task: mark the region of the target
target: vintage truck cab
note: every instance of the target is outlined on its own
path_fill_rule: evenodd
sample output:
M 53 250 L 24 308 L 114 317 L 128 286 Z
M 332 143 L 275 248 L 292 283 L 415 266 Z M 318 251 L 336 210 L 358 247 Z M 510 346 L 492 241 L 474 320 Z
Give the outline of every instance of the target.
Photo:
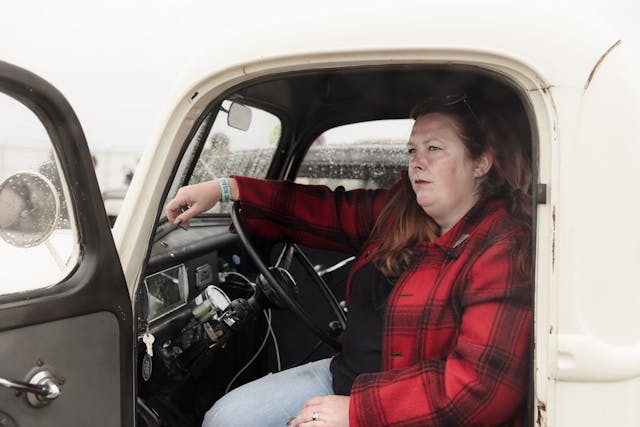
M 28 161 L 3 161 L 0 170 L 0 279 L 0 419 L 11 425 L 143 426 L 200 425 L 203 413 L 230 388 L 272 371 L 334 352 L 331 328 L 344 294 L 344 282 L 350 256 L 302 247 L 311 266 L 289 264 L 298 294 L 295 303 L 267 304 L 233 329 L 219 326 L 233 300 L 251 298 L 261 271 L 237 234 L 230 231 L 232 206 L 222 206 L 197 218 L 188 232 L 167 222 L 164 207 L 182 185 L 233 174 L 374 189 L 392 183 L 407 160 L 403 153 L 411 123 L 407 114 L 414 101 L 436 94 L 461 94 L 512 124 L 514 145 L 525 151 L 532 181 L 528 189 L 533 204 L 534 304 L 530 385 L 525 426 L 636 426 L 640 424 L 640 296 L 637 164 L 640 154 L 640 93 L 638 59 L 617 30 L 590 9 L 573 4 L 520 5 L 497 2 L 367 4 L 325 2 L 311 7 L 293 5 L 267 20 L 256 10 L 238 11 L 239 20 L 225 19 L 208 26 L 195 16 L 190 59 L 174 65 L 179 71 L 156 108 L 159 121 L 139 164 L 112 230 L 105 212 L 85 137 L 74 111 L 59 91 L 19 63 L 0 62 L 1 113 L 0 135 L 16 135 L 25 122 L 39 128 L 40 137 Z M 283 251 L 281 242 L 259 241 L 253 244 L 264 265 L 276 265 Z M 113 112 L 112 124 L 136 119 Z M 214 5 L 201 4 L 200 15 L 215 14 Z M 327 282 L 325 287 L 313 285 L 314 271 Z M 317 292 L 332 291 L 326 304 Z

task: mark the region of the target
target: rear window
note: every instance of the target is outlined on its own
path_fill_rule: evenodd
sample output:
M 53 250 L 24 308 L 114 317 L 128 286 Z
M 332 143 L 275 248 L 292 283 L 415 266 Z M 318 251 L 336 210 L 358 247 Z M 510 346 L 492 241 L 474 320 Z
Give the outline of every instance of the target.
M 326 185 L 333 189 L 341 185 L 347 189 L 364 188 L 371 189 L 389 186 L 398 179 L 400 170 L 407 168 L 408 158 L 406 145 L 414 120 L 404 119 L 363 122 L 336 127 L 325 132 L 312 144 L 300 166 L 296 179 L 297 183 Z

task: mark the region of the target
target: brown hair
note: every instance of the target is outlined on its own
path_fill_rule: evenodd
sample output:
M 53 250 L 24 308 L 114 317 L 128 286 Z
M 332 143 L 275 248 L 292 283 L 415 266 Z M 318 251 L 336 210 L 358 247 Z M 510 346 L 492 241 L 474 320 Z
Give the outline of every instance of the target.
M 471 158 L 478 159 L 484 152 L 490 152 L 494 158 L 491 169 L 480 184 L 480 197 L 499 196 L 509 200 L 508 209 L 513 218 L 521 225 L 526 235 L 518 255 L 518 264 L 521 272 L 528 272 L 530 265 L 531 239 L 530 235 L 531 199 L 529 193 L 531 172 L 529 164 L 525 159 L 522 142 L 499 115 L 480 114 L 465 95 L 426 100 L 419 103 L 411 110 L 410 117 L 415 119 L 431 113 L 440 113 L 452 119 L 457 127 L 456 132 L 463 142 Z M 433 241 L 438 237 L 440 228 L 434 220 L 417 204 L 414 192 L 408 180 L 403 180 L 401 189 L 394 194 L 382 211 L 372 232 L 372 238 L 380 242 L 371 255 L 371 259 L 375 266 L 387 277 L 394 280 L 407 268 L 413 258 L 416 244 L 421 241 Z

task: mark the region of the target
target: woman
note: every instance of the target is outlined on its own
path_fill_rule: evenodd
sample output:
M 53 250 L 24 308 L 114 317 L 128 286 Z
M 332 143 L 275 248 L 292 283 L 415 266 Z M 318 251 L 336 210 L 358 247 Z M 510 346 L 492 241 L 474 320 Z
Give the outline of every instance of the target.
M 244 222 L 250 232 L 263 236 L 358 254 L 348 282 L 349 318 L 343 338 L 343 352 L 331 358 L 268 376 L 238 388 L 218 401 L 205 417 L 204 426 L 275 426 L 290 425 L 309 426 L 475 426 L 518 425 L 527 392 L 528 364 L 531 321 L 530 230 L 527 199 L 520 190 L 528 174 L 515 169 L 525 163 L 499 133 L 480 122 L 466 98 L 421 103 L 411 112 L 415 122 L 408 144 L 409 170 L 390 190 L 332 191 L 322 186 L 304 186 L 285 181 L 269 181 L 238 177 L 183 187 L 167 206 L 168 218 L 187 227 L 189 219 L 214 205 L 220 198 L 240 200 Z

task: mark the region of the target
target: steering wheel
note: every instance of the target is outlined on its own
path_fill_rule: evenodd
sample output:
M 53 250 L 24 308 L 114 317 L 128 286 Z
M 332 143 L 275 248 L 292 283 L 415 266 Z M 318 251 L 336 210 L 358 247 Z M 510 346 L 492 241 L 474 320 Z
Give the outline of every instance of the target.
M 321 292 L 325 300 L 336 316 L 342 330 L 346 328 L 346 317 L 345 313 L 326 283 L 315 269 L 310 261 L 297 244 L 287 243 L 274 267 L 267 267 L 258 254 L 245 232 L 239 217 L 240 205 L 236 202 L 233 206 L 231 214 L 232 223 L 245 249 L 264 279 L 259 281 L 259 286 L 269 300 L 278 307 L 285 308 L 291 311 L 320 339 L 335 350 L 340 351 L 341 343 L 316 323 L 307 312 L 300 306 L 295 297 L 295 283 L 288 270 L 294 257 L 299 261 L 316 286 Z

